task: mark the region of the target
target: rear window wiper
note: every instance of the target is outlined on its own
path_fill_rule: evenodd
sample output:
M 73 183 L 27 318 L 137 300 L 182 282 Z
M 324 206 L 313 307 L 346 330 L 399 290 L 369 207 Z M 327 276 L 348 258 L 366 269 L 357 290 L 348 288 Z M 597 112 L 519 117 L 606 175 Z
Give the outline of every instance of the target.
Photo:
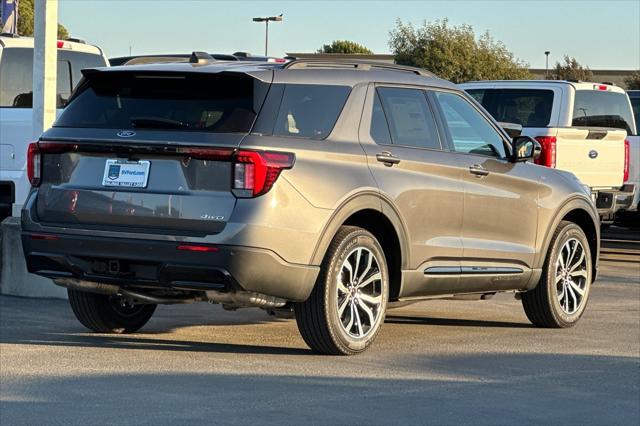
M 137 117 L 131 117 L 130 121 L 134 128 L 162 128 L 166 129 L 177 128 L 191 128 L 190 124 L 181 121 L 160 117 L 141 116 Z

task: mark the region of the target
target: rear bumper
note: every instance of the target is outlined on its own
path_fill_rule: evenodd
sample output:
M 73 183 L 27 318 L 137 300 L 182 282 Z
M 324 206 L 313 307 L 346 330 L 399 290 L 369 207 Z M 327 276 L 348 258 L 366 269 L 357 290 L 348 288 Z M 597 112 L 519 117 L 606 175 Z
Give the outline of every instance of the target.
M 613 220 L 613 216 L 620 210 L 629 209 L 633 204 L 636 191 L 638 190 L 634 184 L 626 184 L 618 190 L 601 190 L 593 191 L 592 194 L 599 214 L 602 220 L 605 221 Z
M 29 272 L 50 278 L 73 277 L 89 281 L 117 284 L 123 287 L 143 287 L 194 290 L 245 290 L 277 297 L 292 301 L 302 301 L 307 299 L 315 283 L 320 267 L 287 263 L 271 250 L 219 245 L 216 252 L 202 252 L 178 250 L 179 242 L 156 241 L 148 240 L 36 233 L 24 231 L 22 235 L 23 248 Z

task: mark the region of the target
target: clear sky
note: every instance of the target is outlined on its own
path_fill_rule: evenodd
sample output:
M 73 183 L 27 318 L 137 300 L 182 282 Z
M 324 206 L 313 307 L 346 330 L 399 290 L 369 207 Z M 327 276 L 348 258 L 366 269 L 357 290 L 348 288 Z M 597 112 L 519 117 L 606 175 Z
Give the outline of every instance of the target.
M 593 69 L 640 69 L 640 0 L 553 0 L 395 1 L 225 1 L 203 0 L 59 0 L 59 20 L 70 30 L 71 34 L 103 47 L 108 57 L 127 55 L 131 46 L 133 54 L 160 53 L 186 53 L 196 50 L 224 53 L 231 53 L 240 50 L 262 55 L 264 47 L 264 24 L 252 23 L 251 17 L 284 14 L 284 22 L 270 24 L 269 54 L 282 56 L 287 52 L 310 52 L 335 39 L 349 39 L 365 45 L 376 53 L 389 53 L 388 34 L 398 19 L 416 24 L 446 18 L 453 24 L 471 24 L 478 35 L 487 30 L 519 57 L 534 67 L 544 68 L 544 50 L 551 50 L 550 65 L 567 53 Z

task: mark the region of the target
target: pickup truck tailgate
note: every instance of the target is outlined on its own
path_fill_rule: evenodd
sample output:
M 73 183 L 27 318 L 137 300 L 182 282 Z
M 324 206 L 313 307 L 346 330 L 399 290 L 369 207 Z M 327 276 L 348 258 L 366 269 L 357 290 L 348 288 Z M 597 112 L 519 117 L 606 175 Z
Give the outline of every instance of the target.
M 573 172 L 584 184 L 594 188 L 617 188 L 623 185 L 625 154 L 624 142 L 626 137 L 626 130 L 575 128 L 559 128 L 556 136 L 557 140 L 556 149 L 556 168 Z

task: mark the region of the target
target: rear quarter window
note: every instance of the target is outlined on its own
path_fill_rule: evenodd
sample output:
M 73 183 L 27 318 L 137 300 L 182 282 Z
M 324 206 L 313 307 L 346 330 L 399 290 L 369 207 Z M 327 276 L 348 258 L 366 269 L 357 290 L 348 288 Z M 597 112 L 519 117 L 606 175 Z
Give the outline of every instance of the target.
M 636 135 L 636 130 L 633 121 L 631 107 L 627 95 L 623 93 L 594 90 L 576 90 L 575 94 L 572 123 L 572 126 L 581 127 L 597 127 L 614 128 L 626 130 L 629 135 Z
M 273 130 L 273 135 L 297 137 L 320 140 L 326 138 L 332 130 L 342 110 L 351 89 L 349 86 L 296 84 L 286 84 L 284 89 L 280 106 Z

